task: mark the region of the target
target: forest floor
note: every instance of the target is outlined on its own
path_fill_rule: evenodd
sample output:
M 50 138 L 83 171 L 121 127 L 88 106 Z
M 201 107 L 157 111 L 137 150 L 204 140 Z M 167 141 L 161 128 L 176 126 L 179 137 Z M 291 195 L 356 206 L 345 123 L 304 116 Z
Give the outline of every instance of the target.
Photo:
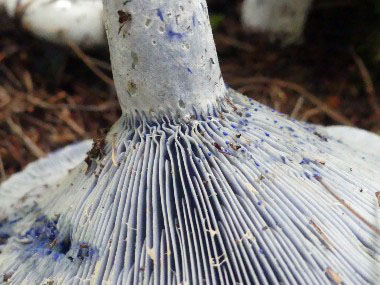
M 380 133 L 380 99 L 376 92 L 380 89 L 380 70 L 358 43 L 358 34 L 362 38 L 369 35 L 362 32 L 363 26 L 357 21 L 364 18 L 361 10 L 351 6 L 315 7 L 308 22 L 303 43 L 297 46 L 283 47 L 277 43 L 271 43 L 261 35 L 248 34 L 241 26 L 238 15 L 240 1 L 229 1 L 228 5 L 211 5 L 211 15 L 223 19 L 214 32 L 223 75 L 228 85 L 253 98 L 295 118 L 323 125 L 345 124 L 355 126 Z M 95 137 L 100 129 L 110 127 L 118 118 L 120 113 L 113 85 L 107 51 L 85 52 L 73 45 L 69 48 L 63 48 L 48 44 L 20 31 L 4 14 L 0 14 L 0 180 L 25 167 L 27 163 L 45 155 L 49 152 L 72 142 Z

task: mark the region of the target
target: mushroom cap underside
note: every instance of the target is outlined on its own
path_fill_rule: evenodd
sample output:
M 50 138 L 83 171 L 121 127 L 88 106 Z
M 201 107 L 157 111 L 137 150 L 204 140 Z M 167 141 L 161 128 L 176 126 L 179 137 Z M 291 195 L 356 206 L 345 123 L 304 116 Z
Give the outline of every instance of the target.
M 131 284 L 135 282 L 170 284 L 195 284 L 205 282 L 209 284 L 326 284 L 330 283 L 375 284 L 378 279 L 379 257 L 378 202 L 380 159 L 360 152 L 324 133 L 324 128 L 291 120 L 271 109 L 230 90 L 229 95 L 217 110 L 206 114 L 197 114 L 189 123 L 173 117 L 150 121 L 143 118 L 121 118 L 108 135 L 104 148 L 90 164 L 82 163 L 57 184 L 50 185 L 34 209 L 13 224 L 6 227 L 10 232 L 0 255 L 0 271 L 11 284 L 39 284 L 50 280 L 61 284 L 110 282 L 117 284 Z

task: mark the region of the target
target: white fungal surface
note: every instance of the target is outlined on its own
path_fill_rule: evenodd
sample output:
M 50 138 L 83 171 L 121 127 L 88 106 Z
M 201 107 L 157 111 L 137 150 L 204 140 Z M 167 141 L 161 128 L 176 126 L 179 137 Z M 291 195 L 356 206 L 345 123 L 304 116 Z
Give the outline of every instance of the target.
M 379 279 L 380 230 L 379 225 L 380 158 L 362 152 L 350 145 L 327 135 L 324 128 L 296 121 L 224 87 L 216 87 L 216 68 L 211 70 L 211 77 L 200 75 L 207 70 L 201 66 L 193 73 L 195 86 L 191 85 L 191 78 L 180 71 L 189 62 L 180 60 L 178 48 L 182 43 L 162 38 L 151 49 L 152 58 L 158 59 L 157 46 L 167 61 L 157 63 L 159 74 L 149 77 L 150 66 L 132 70 L 124 64 L 132 67 L 135 49 L 119 51 L 124 45 L 117 43 L 116 30 L 120 29 L 121 44 L 128 36 L 142 45 L 142 62 L 153 63 L 147 54 L 149 43 L 145 43 L 132 33 L 133 21 L 129 31 L 125 19 L 138 19 L 158 9 L 166 13 L 156 13 L 158 20 L 183 3 L 183 21 L 189 24 L 194 12 L 203 24 L 199 30 L 201 37 L 190 37 L 197 46 L 208 46 L 212 44 L 211 32 L 206 23 L 207 15 L 204 0 L 159 1 L 145 0 L 120 4 L 118 0 L 107 0 L 107 13 L 112 59 L 118 94 L 124 113 L 105 139 L 96 140 L 86 159 L 57 182 L 45 184 L 46 176 L 39 176 L 33 191 L 42 195 L 27 202 L 34 205 L 29 211 L 20 212 L 17 204 L 7 204 L 8 210 L 0 225 L 0 284 L 262 284 L 376 284 Z M 21 177 L 0 186 L 0 202 L 10 193 L 7 189 L 29 193 L 29 180 Z M 122 89 L 122 77 L 117 77 L 125 73 L 125 81 L 147 79 L 136 85 L 136 97 L 131 96 Z M 194 90 L 203 91 L 197 84 L 204 87 L 203 102 Z M 171 101 L 184 99 L 185 109 Z M 144 100 L 149 107 L 158 110 L 152 115 L 143 104 Z M 170 66 L 177 70 L 178 78 L 173 80 Z M 146 40 L 151 37 L 148 32 L 140 36 Z M 166 85 L 169 93 L 161 95 Z M 173 57 L 165 57 L 166 50 Z M 17 219 L 8 219 L 16 213 Z M 83 156 L 84 148 L 78 152 Z
M 379 208 L 375 193 L 380 190 L 379 171 L 380 159 L 357 152 L 349 146 L 323 135 L 324 129 L 289 119 L 271 109 L 230 90 L 228 96 L 215 112 L 205 113 L 186 123 L 168 116 L 158 120 L 148 121 L 145 117 L 122 118 L 114 127 L 108 137 L 105 156 L 87 170 L 85 162 L 77 167 L 61 184 L 50 186 L 43 200 L 36 205 L 36 209 L 17 222 L 12 236 L 3 247 L 0 256 L 0 273 L 9 275 L 10 284 L 39 284 L 48 278 L 59 284 L 135 284 L 140 283 L 155 284 L 331 284 L 338 277 L 346 284 L 376 284 L 379 265 Z M 112 159 L 112 152 L 116 160 L 116 167 Z
M 344 143 L 349 145 L 358 150 L 362 152 L 365 152 L 371 155 L 380 156 L 380 136 L 376 134 L 360 129 L 352 127 L 345 126 L 341 126 L 331 126 L 326 128 L 327 133 L 331 136 L 333 136 Z
M 291 44 L 299 42 L 302 38 L 302 35 L 309 10 L 313 0 L 245 0 L 242 6 L 242 21 L 245 26 L 252 31 L 259 32 L 269 33 L 273 39 L 278 39 L 282 40 L 284 44 Z
M 23 28 L 41 38 L 59 44 L 65 44 L 69 41 L 73 42 L 85 48 L 92 48 L 102 46 L 106 44 L 106 38 L 103 20 L 103 5 L 101 0 L 0 0 L 0 6 L 4 6 L 9 16 L 17 19 L 21 24 Z

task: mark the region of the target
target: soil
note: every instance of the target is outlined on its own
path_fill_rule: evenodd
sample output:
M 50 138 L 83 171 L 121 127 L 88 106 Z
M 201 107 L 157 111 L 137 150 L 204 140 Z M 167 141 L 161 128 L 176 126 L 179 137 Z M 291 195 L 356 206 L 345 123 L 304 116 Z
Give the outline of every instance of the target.
M 380 133 L 380 99 L 375 90 L 380 90 L 380 70 L 363 44 L 371 36 L 372 18 L 368 16 L 371 6 L 358 6 L 350 1 L 317 1 L 308 21 L 303 42 L 296 46 L 282 47 L 280 43 L 271 42 L 263 35 L 249 33 L 241 26 L 238 13 L 241 1 L 210 0 L 210 15 L 221 15 L 223 22 L 215 28 L 215 38 L 225 81 L 232 87 L 251 97 L 295 118 L 322 125 L 348 124 Z M 17 25 L 0 12 L 0 169 L 8 176 L 22 169 L 30 162 L 56 149 L 75 141 L 96 137 L 100 129 L 108 128 L 121 116 L 112 82 L 107 50 L 84 52 L 77 47 L 63 48 L 39 40 L 21 31 Z M 0 179 L 5 177 L 0 171 Z

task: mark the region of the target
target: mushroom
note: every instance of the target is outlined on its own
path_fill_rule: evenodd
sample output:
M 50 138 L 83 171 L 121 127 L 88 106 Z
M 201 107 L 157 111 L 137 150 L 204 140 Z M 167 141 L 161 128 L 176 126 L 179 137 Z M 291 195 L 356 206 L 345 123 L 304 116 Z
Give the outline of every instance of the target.
M 312 0 L 245 0 L 242 6 L 242 22 L 248 29 L 257 32 L 261 32 L 268 33 L 272 39 L 278 39 L 282 41 L 284 45 L 294 44 L 301 41 L 307 16 L 312 4 Z
M 31 209 L 15 220 L 4 220 L 0 229 L 7 237 L 1 246 L 0 269 L 3 280 L 12 284 L 307 284 L 376 284 L 379 279 L 379 206 L 376 194 L 380 188 L 380 158 L 360 152 L 326 134 L 325 128 L 294 120 L 236 92 L 224 84 L 211 31 L 205 0 L 130 1 L 104 0 L 105 17 L 115 84 L 123 114 L 106 136 L 95 141 L 85 160 L 54 184 L 48 183 L 44 190 L 37 190 L 41 195 Z M 35 185 L 42 185 L 50 178 L 43 175 Z M 14 195 L 29 183 L 27 179 L 24 186 L 20 180 Z M 8 202 L 1 185 L 0 200 Z
M 8 15 L 12 18 L 16 18 L 24 29 L 43 39 L 62 45 L 67 44 L 68 41 L 73 42 L 84 48 L 94 48 L 106 45 L 106 37 L 103 22 L 103 5 L 101 0 L 7 0 L 0 0 L 0 6 L 4 7 Z

